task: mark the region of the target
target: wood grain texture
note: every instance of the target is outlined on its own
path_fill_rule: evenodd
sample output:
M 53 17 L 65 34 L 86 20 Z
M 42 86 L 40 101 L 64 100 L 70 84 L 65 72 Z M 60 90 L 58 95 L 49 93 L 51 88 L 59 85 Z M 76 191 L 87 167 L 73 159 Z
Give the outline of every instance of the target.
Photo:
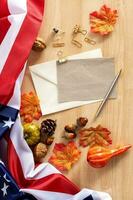
M 100 116 L 94 124 L 95 125 L 100 124 L 111 129 L 114 144 L 122 144 L 133 143 L 133 28 L 132 24 L 133 20 L 133 4 L 132 0 L 88 0 L 46 0 L 44 20 L 40 31 L 39 36 L 46 40 L 50 33 L 53 27 L 58 27 L 66 32 L 64 40 L 66 44 L 63 50 L 65 55 L 71 55 L 76 53 L 93 49 L 99 47 L 102 49 L 104 57 L 115 57 L 116 69 L 116 73 L 120 68 L 124 69 L 118 83 L 118 98 L 115 100 L 109 100 Z M 68 177 L 81 188 L 87 187 L 92 189 L 109 192 L 112 196 L 113 200 L 133 200 L 133 192 L 132 188 L 133 182 L 133 177 L 132 173 L 133 165 L 133 151 L 131 150 L 123 156 L 114 159 L 105 167 L 101 169 L 95 169 L 89 166 L 86 161 L 86 157 L 87 149 L 82 149 L 83 153 L 79 162 L 74 166 L 70 172 L 65 174 Z M 94 46 L 88 45 L 84 42 L 83 48 L 79 49 L 71 44 L 71 35 L 72 29 L 75 24 L 80 24 L 84 29 L 89 29 L 89 22 L 88 18 L 89 13 L 100 8 L 104 3 L 113 8 L 118 9 L 119 15 L 118 21 L 114 32 L 108 37 L 101 37 L 94 35 L 92 35 L 98 43 Z M 55 142 L 59 142 L 62 141 L 61 136 L 63 133 L 63 129 L 64 125 L 74 123 L 77 117 L 82 116 L 87 116 L 91 122 L 91 120 L 99 104 L 99 103 L 89 105 L 51 115 L 50 117 L 57 120 L 58 124 Z M 56 58 L 57 51 L 50 43 L 47 49 L 41 53 L 32 52 L 29 58 L 28 65 L 32 65 Z M 23 84 L 22 91 L 28 91 L 33 89 L 33 85 L 27 68 L 27 70 Z M 46 159 L 50 156 L 49 152 Z

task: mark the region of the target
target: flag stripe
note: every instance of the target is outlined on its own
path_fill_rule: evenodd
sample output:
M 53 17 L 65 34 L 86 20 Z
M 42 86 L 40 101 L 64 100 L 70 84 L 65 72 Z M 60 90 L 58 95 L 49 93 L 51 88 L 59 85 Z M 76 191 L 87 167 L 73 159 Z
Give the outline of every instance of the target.
M 7 16 L 10 15 L 9 8 L 8 10 L 7 0 L 3 0 L 5 1 L 2 0 L 1 4 L 0 2 L 0 43 L 1 43 L 5 36 L 7 32 L 10 27 L 11 24 L 10 23 Z
M 5 36 L 10 27 L 11 24 L 10 23 L 7 17 L 2 17 L 4 18 L 0 19 L 0 45 Z M 2 30 L 2 31 L 1 32 L 1 30 Z
M 26 66 L 26 64 L 25 64 L 23 69 L 18 78 L 16 81 L 13 95 L 7 105 L 8 106 L 9 106 L 18 110 L 19 109 L 20 109 L 21 98 L 21 94 L 20 87 L 22 83 L 23 78 Z
M 0 14 L 0 18 L 4 17 L 8 17 L 6 16 L 10 15 L 10 13 L 8 7 L 7 0 L 1 0 L 0 5 L 0 10 L 1 10 Z
M 39 7 L 39 10 L 43 11 L 43 6 L 44 2 L 41 0 L 35 1 L 37 0 L 29 0 L 27 4 L 28 9 L 28 13 L 26 16 L 18 35 L 14 44 L 8 56 L 8 58 L 1 73 L 0 78 L 0 83 L 1 87 L 0 94 L 0 103 L 3 104 L 7 104 L 11 97 L 13 93 L 15 85 L 15 81 L 16 81 L 20 73 L 23 68 L 23 66 L 26 61 L 28 54 L 29 56 L 30 50 L 37 35 L 38 27 L 39 29 L 41 18 L 42 20 L 42 15 L 39 13 L 37 8 Z M 32 26 L 33 22 L 32 18 L 36 18 L 36 26 Z M 23 43 L 24 37 L 26 41 L 26 42 Z M 26 31 L 29 30 L 29 26 L 30 27 L 30 31 Z M 19 45 L 17 44 L 21 44 L 21 46 Z M 19 58 L 20 59 L 15 59 L 17 58 Z M 23 56 L 20 55 L 23 54 Z
M 3 59 L 0 59 L 0 74 L 2 70 L 6 62 L 6 61 L 14 43 L 19 32 L 23 22 L 27 13 L 27 0 L 20 1 L 18 2 L 17 0 L 11 1 L 13 0 L 8 0 L 8 7 L 10 12 L 10 16 L 9 14 L 8 19 L 11 24 L 10 28 L 9 29 L 4 38 L 4 39 L 1 44 L 0 51 L 0 57 Z

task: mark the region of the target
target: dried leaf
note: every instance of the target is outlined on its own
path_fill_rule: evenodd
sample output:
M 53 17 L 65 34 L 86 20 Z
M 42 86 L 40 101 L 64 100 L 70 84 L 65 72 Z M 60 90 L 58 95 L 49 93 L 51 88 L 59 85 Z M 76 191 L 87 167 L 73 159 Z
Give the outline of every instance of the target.
M 112 144 L 112 140 L 110 136 L 111 132 L 106 128 L 104 128 L 100 125 L 99 125 L 95 128 L 91 127 L 87 129 L 83 129 L 79 131 L 79 142 L 81 146 L 85 147 L 89 145 L 92 146 L 96 145 L 107 146 L 110 144 Z
M 53 149 L 53 154 L 49 160 L 49 162 L 55 166 L 57 168 L 62 171 L 67 171 L 71 169 L 73 164 L 77 162 L 79 160 L 80 156 L 80 152 L 77 147 L 75 143 L 74 142 L 70 142 L 66 145 L 62 143 L 55 144 L 54 151 Z
M 93 11 L 95 12 L 90 13 L 90 20 L 91 32 L 98 33 L 100 33 L 102 35 L 106 35 L 113 31 L 114 30 L 114 26 L 116 23 L 116 19 L 117 21 L 118 14 L 117 10 L 111 10 L 111 8 L 110 8 L 105 5 L 103 5 L 98 13 L 98 11 Z
M 33 121 L 34 119 L 38 120 L 41 116 L 41 112 L 38 98 L 33 92 L 31 92 L 27 94 L 26 93 L 21 96 L 21 103 L 20 114 L 24 121 L 25 122 L 29 123 Z

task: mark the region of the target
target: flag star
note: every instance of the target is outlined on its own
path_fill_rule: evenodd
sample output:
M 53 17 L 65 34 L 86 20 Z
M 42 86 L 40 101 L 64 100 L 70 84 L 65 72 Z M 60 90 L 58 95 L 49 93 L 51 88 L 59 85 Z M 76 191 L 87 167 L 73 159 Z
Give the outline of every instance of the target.
M 2 177 L 8 182 L 9 182 L 11 181 L 7 179 L 6 174 Z
M 4 183 L 4 187 L 0 190 L 3 191 L 3 196 L 7 195 L 7 189 L 9 186 Z
M 4 121 L 3 119 L 3 121 L 5 124 L 4 123 L 3 127 L 7 127 L 7 125 L 10 129 L 11 127 L 14 123 L 11 119 L 11 116 L 8 121 Z

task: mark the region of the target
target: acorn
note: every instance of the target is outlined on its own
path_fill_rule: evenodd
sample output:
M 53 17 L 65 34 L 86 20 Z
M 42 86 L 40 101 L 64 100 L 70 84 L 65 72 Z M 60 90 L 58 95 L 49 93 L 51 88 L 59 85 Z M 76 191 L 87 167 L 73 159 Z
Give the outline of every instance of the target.
M 48 150 L 46 145 L 42 143 L 38 143 L 35 147 L 33 151 L 34 153 L 35 161 L 39 161 L 43 158 L 44 158 L 47 153 Z
M 46 45 L 43 40 L 42 38 L 37 37 L 32 47 L 33 50 L 39 52 L 43 51 L 46 47 Z
M 75 133 L 71 133 L 65 132 L 65 134 L 64 138 L 68 139 L 72 139 L 76 138 L 76 134 Z
M 71 133 L 76 133 L 77 127 L 78 126 L 73 124 L 71 125 L 66 125 L 64 128 L 66 132 Z
M 79 127 L 83 127 L 86 126 L 87 122 L 88 124 L 88 119 L 84 117 L 81 117 L 77 119 L 77 123 Z

